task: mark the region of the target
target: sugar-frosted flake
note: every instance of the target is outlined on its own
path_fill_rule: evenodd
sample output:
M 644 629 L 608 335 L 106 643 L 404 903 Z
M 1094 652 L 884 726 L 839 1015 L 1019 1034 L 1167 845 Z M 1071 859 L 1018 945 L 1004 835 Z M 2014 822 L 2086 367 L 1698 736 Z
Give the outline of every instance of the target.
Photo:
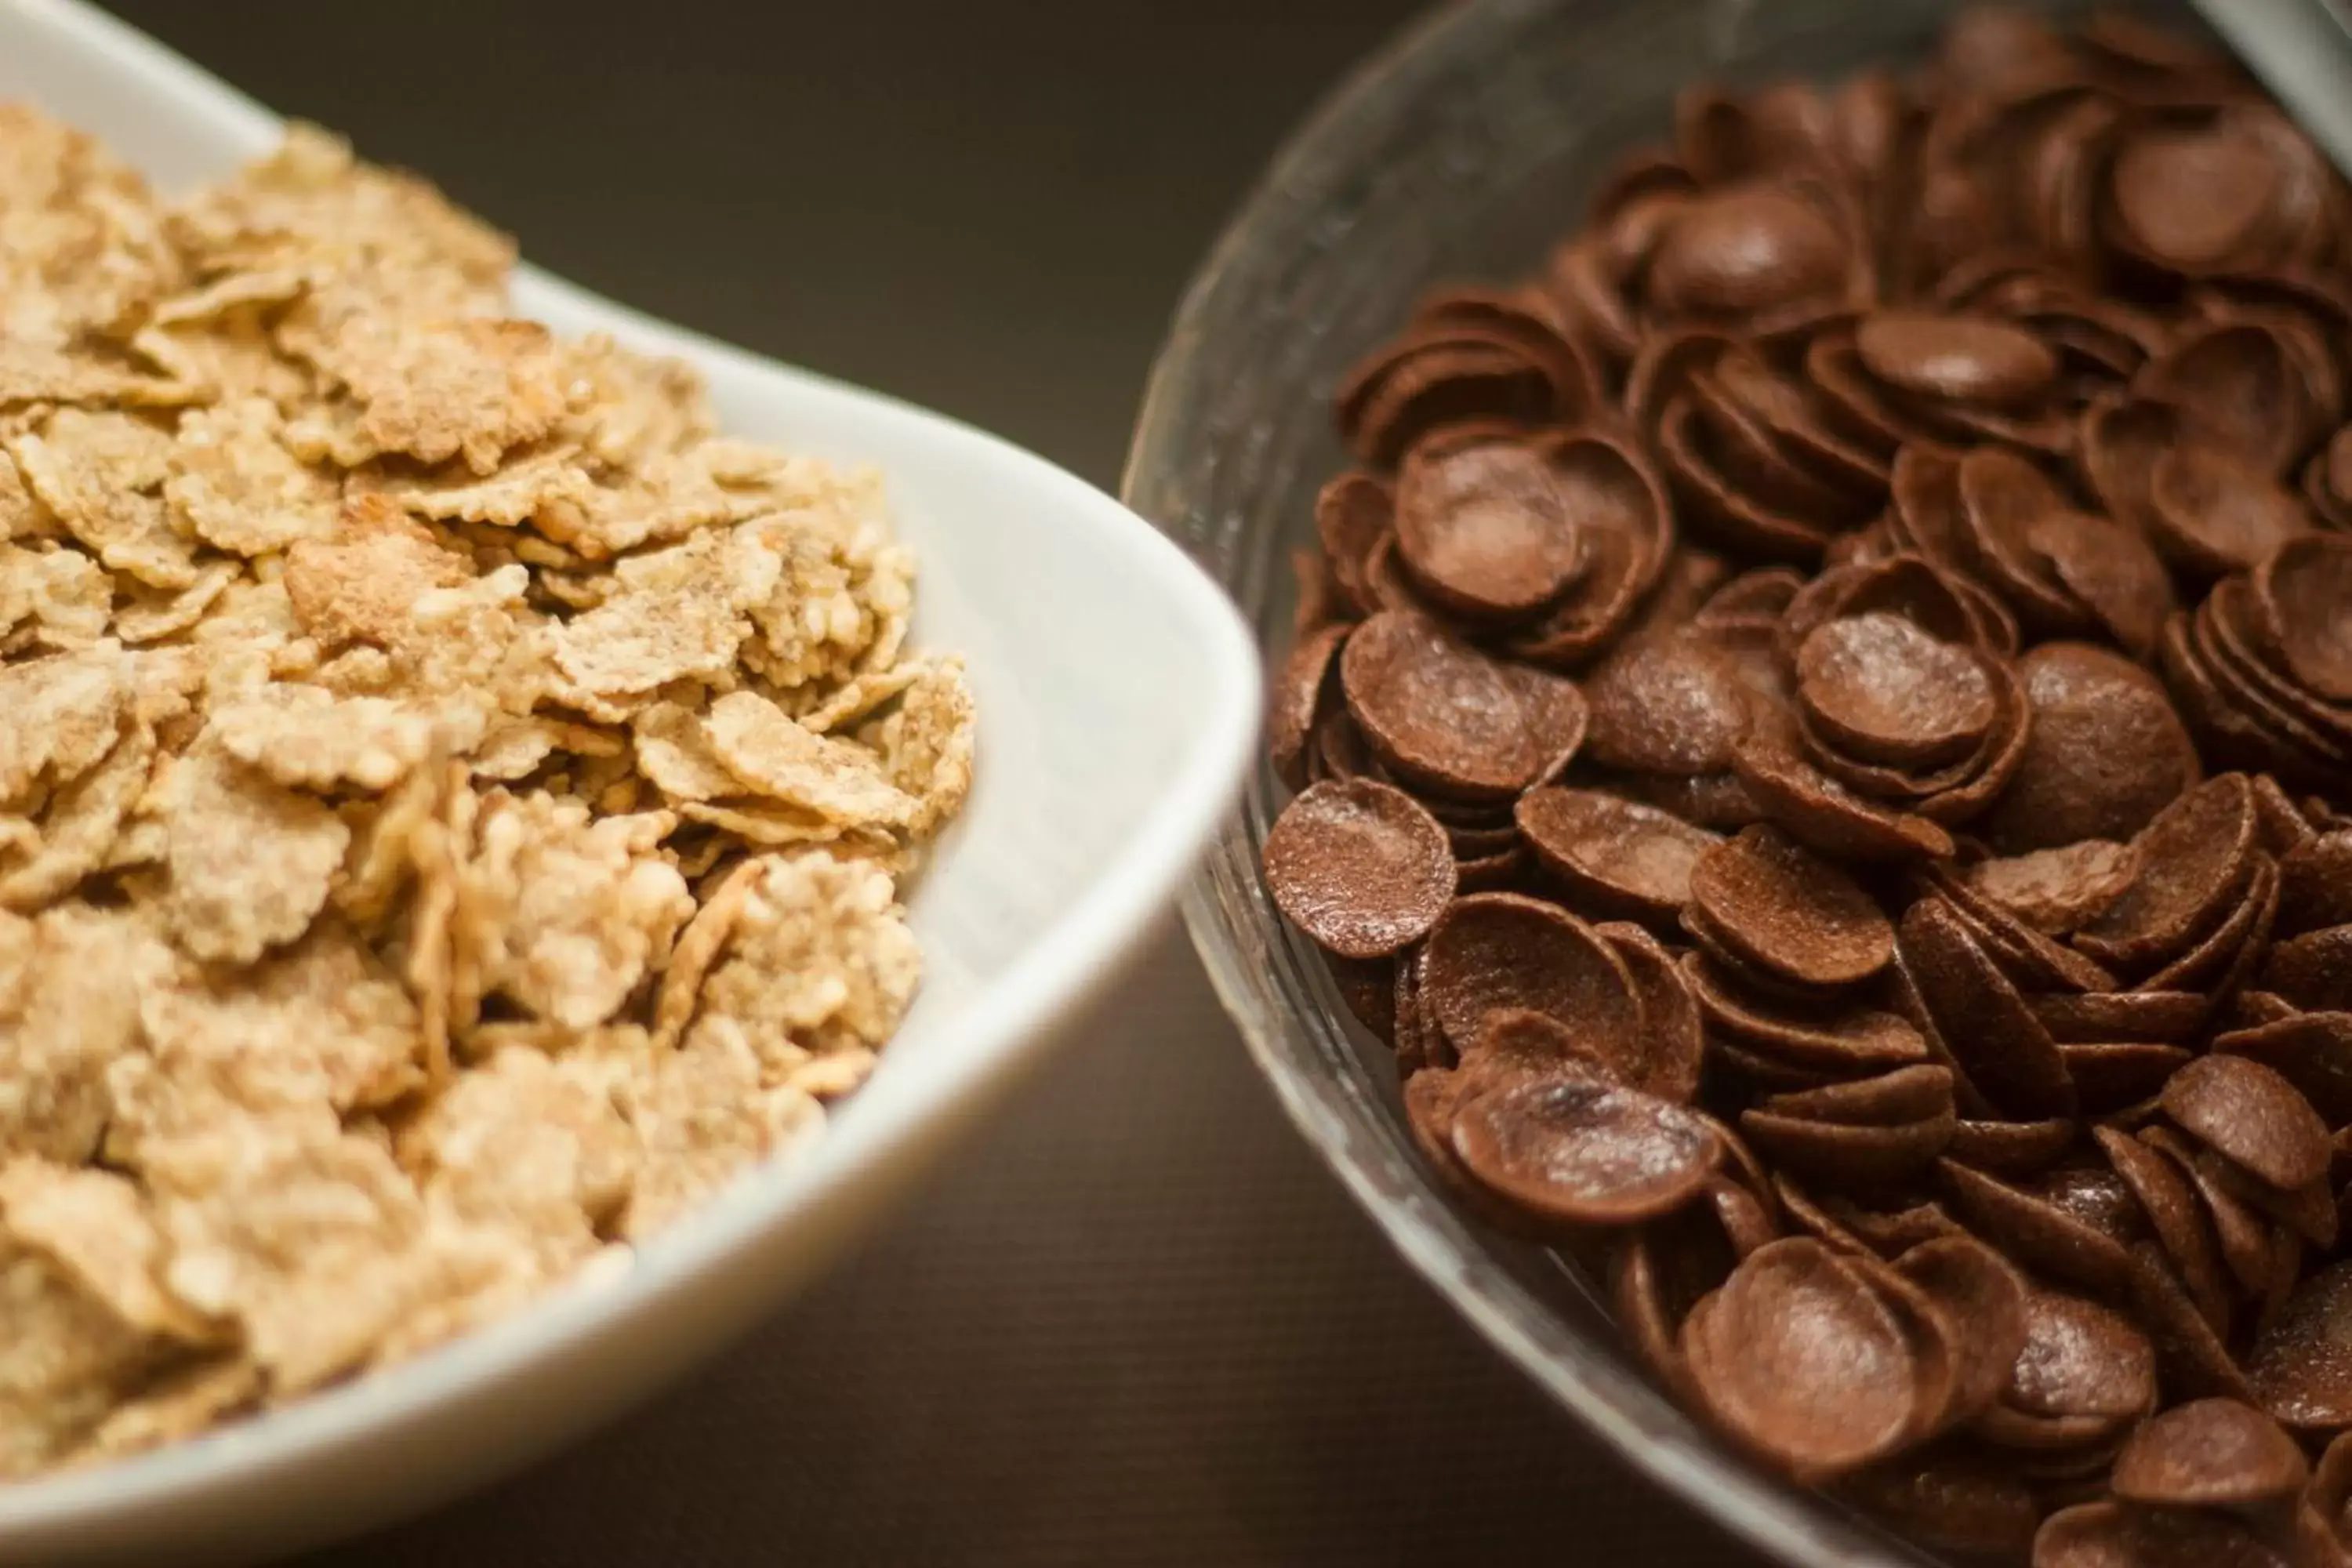
M 215 711 L 211 722 L 215 736 L 228 753 L 281 785 L 323 792 L 345 784 L 377 793 L 390 787 L 441 744 L 461 751 L 480 734 L 479 710 L 456 709 L 445 713 L 428 712 L 392 700 L 366 696 L 340 698 L 316 686 L 278 682 Z
M 13 459 L 0 451 L 0 540 L 36 536 L 52 531 L 52 518 L 26 484 Z
M 10 1326 L 0 1357 L 0 1476 L 21 1476 L 58 1461 L 104 1417 L 121 1386 L 155 1362 L 158 1347 L 151 1338 L 123 1321 L 68 1278 L 47 1257 L 30 1249 L 0 1242 L 0 1319 Z
M 564 727 L 537 718 L 506 718 L 491 722 L 481 743 L 467 760 L 473 778 L 490 783 L 511 783 L 530 775 L 556 752 Z
M 236 1109 L 268 1118 L 320 1107 L 341 1113 L 388 1104 L 421 1085 L 419 1016 L 413 1000 L 347 923 L 331 918 L 321 921 L 305 939 L 226 986 L 186 974 L 156 980 L 142 992 L 141 1016 L 163 1088 L 184 1103 L 179 1114 L 204 1115 L 209 1108 Z
M 301 266 L 319 257 L 391 271 L 438 268 L 489 290 L 499 287 L 515 257 L 513 241 L 447 203 L 429 184 L 411 174 L 360 163 L 347 142 L 314 125 L 296 122 L 276 150 L 173 209 L 168 219 L 173 239 L 207 272 L 263 266 L 263 258 L 275 258 L 278 266 Z
M 974 765 L 975 709 L 961 658 L 949 657 L 926 667 L 907 689 L 895 710 L 880 723 L 876 740 L 895 785 L 920 803 L 908 826 L 916 834 L 929 834 L 961 809 L 971 784 Z
M 770 596 L 781 564 L 774 540 L 760 522 L 705 531 L 676 546 L 625 559 L 614 567 L 616 592 L 605 602 L 553 631 L 553 658 L 565 676 L 589 692 L 603 694 L 645 692 L 679 679 L 717 678 L 730 670 L 747 632 L 742 611 Z
M 297 125 L 276 152 L 167 211 L 91 139 L 0 104 L 0 1476 L 102 1460 L 183 1437 L 507 1316 L 568 1281 L 619 1276 L 638 1239 L 824 1120 L 823 1102 L 862 1083 L 913 990 L 917 959 L 892 880 L 969 774 L 969 696 L 900 654 L 911 606 L 911 559 L 891 542 L 875 477 L 714 435 L 712 411 L 692 368 L 507 318 L 511 245 L 413 177 L 364 166 L 327 133 Z
M 574 1262 L 596 1247 L 595 1228 L 610 1220 L 628 1199 L 638 1155 L 638 1139 L 593 1068 L 522 1046 L 509 1046 L 461 1077 L 400 1131 L 394 1147 L 403 1165 L 414 1173 L 429 1200 L 463 1223 L 503 1231 L 518 1246 L 559 1265 Z
M 84 653 L 58 655 L 0 668 L 0 800 L 21 801 L 39 784 L 67 783 L 94 767 L 115 746 L 132 692 L 128 663 L 116 649 L 96 648 Z
M 178 635 L 196 625 L 238 574 L 235 563 L 217 561 L 201 567 L 193 582 L 179 590 L 157 590 L 133 581 L 122 582 L 110 626 L 115 637 L 125 644 L 146 644 Z
M 694 1015 L 707 974 L 730 939 L 746 905 L 765 875 L 767 861 L 751 858 L 737 865 L 714 889 L 678 936 L 660 984 L 656 1001 L 654 1041 L 657 1049 L 676 1046 Z
M 295 615 L 304 631 L 330 648 L 358 640 L 384 646 L 399 643 L 410 635 L 416 599 L 432 589 L 460 586 L 473 580 L 467 561 L 437 543 L 427 530 L 380 498 L 368 498 L 352 504 L 336 538 L 299 542 L 288 551 L 283 581 Z
M 112 584 L 103 566 L 78 550 L 61 546 L 25 552 L 13 552 L 7 568 L 11 578 L 25 583 L 40 644 L 63 650 L 86 647 L 106 633 L 111 610 Z
M 164 481 L 172 438 L 158 427 L 129 414 L 64 408 L 52 415 L 37 434 L 18 434 L 6 447 L 31 489 L 71 534 L 96 553 L 107 566 L 160 589 L 183 589 L 195 581 L 198 571 L 190 537 L 173 525 L 159 491 Z
M 472 910 L 471 929 L 459 932 L 460 944 L 481 969 L 483 993 L 500 992 L 534 1013 L 581 1029 L 609 1019 L 668 947 L 694 907 L 681 877 L 654 852 L 673 824 L 667 813 L 592 819 L 587 806 L 537 794 L 514 798 L 499 792 L 484 802 L 475 857 L 462 868 L 461 906 Z
M 239 1351 L 218 1355 L 179 1368 L 147 1384 L 115 1405 L 72 1457 L 76 1460 L 100 1460 L 129 1456 L 195 1436 L 257 1401 L 264 1384 L 260 1370 Z
M 688 1043 L 709 1037 L 740 1037 L 765 1061 L 798 1066 L 780 1054 L 786 1046 L 814 1053 L 881 1043 L 894 1030 L 911 1001 L 919 976 L 921 953 L 898 905 L 892 878 L 877 869 L 817 854 L 769 857 L 763 877 L 737 921 L 729 955 L 711 971 L 702 988 L 700 1015 L 688 1035 Z
M 811 687 L 797 694 L 808 703 L 794 715 L 804 728 L 818 733 L 830 733 L 864 719 L 923 678 L 930 667 L 922 660 L 906 660 L 877 673 L 855 676 L 828 689 Z
M 310 1389 L 359 1364 L 393 1324 L 443 1289 L 436 1262 L 425 1242 L 424 1209 L 413 1184 L 381 1145 L 361 1134 L 312 1135 L 257 1122 L 214 1144 L 215 1162 L 198 1184 L 175 1176 L 157 1192 L 158 1220 L 173 1248 L 163 1277 L 168 1289 L 195 1310 L 238 1323 L 247 1352 L 267 1374 L 272 1394 L 279 1398 Z
M 676 452 L 708 436 L 715 426 L 700 375 L 681 360 L 647 358 L 616 345 L 609 336 L 598 332 L 571 346 L 568 352 L 575 410 L 566 421 L 566 429 L 600 462 L 615 470 L 633 470 L 662 455 Z
M 350 839 L 350 829 L 326 804 L 276 784 L 216 748 L 205 747 L 183 758 L 173 771 L 166 814 L 170 885 L 163 910 L 173 938 L 191 956 L 244 964 L 301 934 L 323 903 Z
M 822 1129 L 823 1110 L 813 1098 L 795 1090 L 764 1089 L 760 1060 L 742 1041 L 727 1037 L 690 1039 L 682 1048 L 659 1054 L 650 1073 L 634 1084 L 625 1105 L 644 1147 L 634 1194 L 619 1227 L 624 1237 L 642 1240 L 724 1187 L 751 1163 Z
M 905 826 L 915 818 L 919 802 L 892 784 L 877 754 L 848 741 L 818 735 L 803 727 L 768 700 L 748 690 L 730 693 L 716 700 L 703 725 L 711 750 L 729 772 L 743 783 L 739 792 L 772 797 L 830 820 L 850 825 Z
M 462 763 L 446 765 L 432 809 L 413 826 L 404 843 L 418 884 L 412 904 L 404 961 L 404 979 L 417 1001 L 428 1082 L 444 1084 L 450 1074 L 450 1035 L 472 1023 L 482 994 L 477 941 L 467 941 L 460 952 L 461 877 L 471 851 L 479 800 L 471 788 Z
M 423 473 L 367 468 L 352 473 L 346 487 L 349 493 L 381 495 L 414 515 L 433 520 L 469 521 L 512 528 L 538 514 L 583 503 L 596 488 L 580 465 L 580 453 L 574 446 L 558 445 L 525 455 L 511 454 L 496 471 L 484 478 L 461 465 Z
M 713 477 L 700 449 L 687 452 L 656 454 L 614 483 L 591 486 L 555 500 L 537 519 L 540 530 L 590 560 L 600 560 L 651 543 L 669 542 L 705 528 L 757 517 L 768 509 L 756 499 L 725 489 Z
M 106 354 L 23 338 L 0 341 L 0 406 L 39 405 L 113 405 L 130 406 L 170 406 L 196 400 L 203 389 L 173 379 L 143 374 Z
M 700 717 L 676 702 L 658 701 L 644 709 L 632 720 L 632 740 L 637 769 L 672 802 L 702 802 L 742 793 L 744 785 L 715 754 Z
M 208 323 L 249 307 L 283 304 L 294 300 L 310 287 L 310 278 L 303 268 L 290 268 L 237 271 L 224 274 L 196 289 L 158 302 L 148 315 L 149 325 L 165 328 L 189 323 Z
M 0 1089 L 0 1153 L 35 1153 L 66 1164 L 81 1164 L 96 1152 L 113 1107 L 107 1079 L 110 1065 L 136 1054 L 139 1040 L 138 988 L 143 977 L 169 968 L 171 957 L 139 914 L 68 903 L 46 911 L 31 923 L 32 938 L 18 994 L 9 999 L 10 1071 Z M 22 953 L 26 924 L 14 915 L 0 917 L 0 947 Z
M 267 399 L 282 410 L 292 410 L 312 396 L 311 376 L 302 366 L 279 356 L 259 322 L 245 312 L 203 326 L 146 327 L 129 339 L 131 352 L 164 373 L 159 388 L 176 394 L 184 389 L 187 401 L 218 402 L 251 396 Z
M 348 388 L 360 436 L 378 452 L 401 453 L 435 465 L 459 457 L 478 474 L 492 474 L 505 451 L 547 437 L 570 405 L 562 353 L 545 327 L 532 321 L 481 319 L 425 322 L 362 317 L 344 322 L 330 345 L 312 356 Z
M 267 398 L 247 395 L 184 415 L 169 455 L 163 494 L 175 517 L 192 534 L 220 550 L 247 557 L 282 551 L 303 540 L 325 540 L 334 532 L 340 502 L 334 481 L 299 460 L 280 439 L 284 422 L 276 405 Z
M 45 1255 L 58 1270 L 128 1325 L 142 1332 L 197 1345 L 218 1338 L 215 1329 L 163 1289 L 158 1278 L 164 1249 L 143 1195 L 131 1180 L 102 1169 L 68 1167 L 34 1156 L 19 1156 L 0 1168 L 0 1227 L 15 1244 Z
M 25 645 L 60 649 L 83 649 L 108 633 L 114 585 L 106 570 L 77 549 L 38 541 L 28 547 L 0 541 L 0 629 L 16 627 Z
M 21 910 L 35 910 L 70 890 L 89 875 L 109 864 L 125 820 L 147 791 L 157 752 L 152 731 L 136 724 L 124 732 L 105 758 L 94 768 L 58 790 L 43 817 L 37 844 L 0 857 L 0 906 Z
M 335 880 L 331 895 L 336 908 L 359 926 L 372 927 L 389 914 L 394 901 L 410 879 L 416 852 L 413 836 L 441 808 L 446 781 L 445 770 L 430 766 L 415 769 L 377 804 L 352 807 L 347 818 L 353 825 L 353 835 L 341 875 Z
M 787 803 L 684 801 L 676 806 L 681 818 L 715 827 L 753 845 L 772 848 L 833 843 L 848 831 L 844 826 Z

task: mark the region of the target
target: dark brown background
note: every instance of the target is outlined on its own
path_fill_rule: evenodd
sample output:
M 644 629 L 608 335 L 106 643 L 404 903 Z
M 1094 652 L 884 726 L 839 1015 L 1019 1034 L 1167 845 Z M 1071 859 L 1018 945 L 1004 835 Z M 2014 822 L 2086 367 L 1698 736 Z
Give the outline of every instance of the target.
M 464 1505 L 306 1562 L 312 1568 L 857 1564 L 1726 1564 L 1748 1561 L 1625 1472 L 1478 1342 L 1397 1259 L 1280 1118 L 1172 925 L 1091 1029 L 933 1181 L 894 1228 L 697 1380 L 574 1452 Z M 117 0 L 113 8 L 272 105 L 345 129 L 367 154 L 425 170 L 557 271 L 661 316 L 976 420 L 1112 486 L 1148 363 L 1184 279 L 1260 165 L 1319 91 L 1414 10 L 1413 0 L 559 0 L 320 5 L 310 0 Z

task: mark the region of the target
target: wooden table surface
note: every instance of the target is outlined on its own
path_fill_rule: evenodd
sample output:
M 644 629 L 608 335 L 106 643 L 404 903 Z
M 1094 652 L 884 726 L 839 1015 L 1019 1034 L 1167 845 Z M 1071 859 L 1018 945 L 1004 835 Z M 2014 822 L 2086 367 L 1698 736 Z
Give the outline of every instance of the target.
M 1629 1473 L 1526 1384 L 1399 1261 L 1280 1117 L 1171 920 L 1135 976 L 1001 1121 L 960 1151 L 895 1226 L 698 1377 L 563 1457 L 436 1515 L 302 1560 L 310 1568 L 730 1568 L 758 1564 L 1607 1564 L 1692 1568 L 1754 1563 Z M 513 0 L 326 5 L 305 0 L 114 0 L 114 9 L 272 105 L 346 130 L 367 155 L 415 166 L 519 237 L 532 258 L 601 291 L 709 332 L 986 424 L 1107 486 L 1114 482 L 1144 374 L 1181 284 L 1261 163 L 1318 95 L 1415 8 L 1410 0 Z

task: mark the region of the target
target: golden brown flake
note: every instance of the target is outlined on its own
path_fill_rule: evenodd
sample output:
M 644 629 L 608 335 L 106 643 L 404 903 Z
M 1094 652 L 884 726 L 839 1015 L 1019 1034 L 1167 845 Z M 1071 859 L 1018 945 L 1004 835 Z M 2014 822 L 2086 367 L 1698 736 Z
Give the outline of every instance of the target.
M 219 749 L 205 749 L 185 755 L 173 771 L 167 812 L 169 889 L 164 908 L 174 938 L 193 957 L 244 964 L 300 935 L 324 902 L 349 841 L 350 829 L 327 805 L 270 782 Z
M 247 395 L 184 415 L 169 456 L 163 494 L 175 517 L 194 535 L 217 549 L 246 557 L 284 551 L 299 542 L 331 538 L 337 519 L 338 495 L 333 481 L 297 458 L 280 438 L 284 422 L 276 405 L 268 399 Z
M 170 434 L 136 415 L 65 408 L 51 416 L 37 434 L 21 434 L 8 443 L 8 450 L 31 489 L 75 538 L 92 551 L 106 566 L 159 589 L 183 589 L 197 580 L 192 540 L 173 525 L 161 494 L 172 444 Z
M 478 830 L 478 847 L 463 868 L 460 904 L 470 915 L 460 942 L 480 971 L 483 994 L 499 993 L 540 1016 L 579 1029 L 609 1019 L 667 949 L 694 907 L 681 876 L 655 852 L 673 824 L 666 813 L 594 819 L 588 806 L 540 795 L 514 797 L 499 791 L 485 800 Z
M 850 742 L 811 732 L 765 699 L 749 690 L 730 693 L 717 700 L 703 725 L 710 746 L 729 772 L 743 782 L 743 792 L 772 798 L 845 826 L 902 826 L 913 820 L 919 803 L 890 782 L 877 755 Z
M 907 926 L 890 877 L 878 870 L 814 852 L 768 858 L 764 874 L 737 920 L 728 957 L 712 969 L 701 990 L 701 1011 L 687 1039 L 732 1038 L 743 1042 L 774 1075 L 800 1064 L 800 1055 L 881 1043 L 894 1031 L 911 1000 L 919 969 L 920 951 Z
M 0 105 L 0 1479 L 145 1450 L 419 1352 L 579 1280 L 621 1277 L 636 1241 L 824 1121 L 823 1104 L 861 1083 L 912 994 L 919 959 L 892 879 L 961 795 L 969 767 L 969 697 L 950 668 L 902 658 L 912 580 L 872 477 L 719 437 L 699 375 L 596 337 L 571 344 L 507 313 L 512 245 L 412 176 L 361 164 L 328 133 L 297 125 L 278 151 L 169 209 L 90 139 L 19 106 Z

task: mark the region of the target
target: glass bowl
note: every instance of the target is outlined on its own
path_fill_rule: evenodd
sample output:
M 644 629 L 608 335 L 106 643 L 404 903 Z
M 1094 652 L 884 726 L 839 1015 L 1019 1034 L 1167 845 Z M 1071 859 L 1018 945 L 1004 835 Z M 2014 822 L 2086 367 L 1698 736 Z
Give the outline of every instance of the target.
M 1126 500 L 1187 546 L 1231 592 L 1272 658 L 1286 650 L 1294 596 L 1288 552 L 1311 541 L 1314 491 L 1344 463 L 1328 414 L 1330 391 L 1349 364 L 1399 327 L 1420 291 L 1440 279 L 1513 279 L 1532 270 L 1617 152 L 1666 137 L 1675 89 L 1700 76 L 1753 82 L 1790 74 L 1827 79 L 1868 64 L 1920 59 L 1956 5 L 1927 0 L 1468 0 L 1435 14 L 1360 68 L 1297 134 L 1210 256 L 1183 302 L 1146 396 L 1123 487 Z M 1403 1128 L 1389 1053 L 1349 1020 L 1317 952 L 1276 915 L 1258 874 L 1258 847 L 1285 795 L 1262 763 L 1183 900 L 1188 924 L 1219 994 L 1292 1118 L 1406 1258 L 1506 1354 L 1636 1467 L 1762 1550 L 1795 1564 L 1917 1568 L 1933 1561 L 1835 1503 L 1790 1486 L 1733 1456 L 1662 1394 L 1629 1355 L 1587 1283 L 1549 1254 L 1489 1233 L 1457 1210 L 1424 1171 Z M 2060 16 L 2087 7 L 2059 3 L 2039 7 Z

